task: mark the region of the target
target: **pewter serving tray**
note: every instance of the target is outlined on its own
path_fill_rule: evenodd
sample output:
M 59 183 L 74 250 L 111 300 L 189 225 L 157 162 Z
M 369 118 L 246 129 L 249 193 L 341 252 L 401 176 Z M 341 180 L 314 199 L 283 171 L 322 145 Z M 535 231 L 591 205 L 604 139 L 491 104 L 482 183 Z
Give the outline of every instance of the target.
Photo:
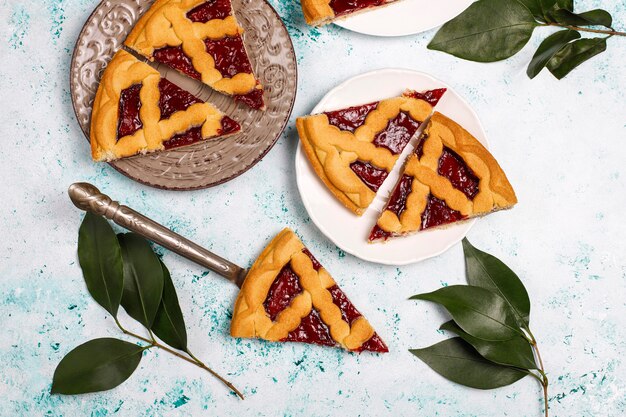
M 282 133 L 288 121 L 294 104 L 297 86 L 297 66 L 293 46 L 286 28 L 273 8 L 265 0 L 232 0 L 236 16 L 245 31 L 244 40 L 257 76 L 265 88 L 265 99 L 268 109 L 264 112 L 250 109 L 196 81 L 182 76 L 178 72 L 163 65 L 154 65 L 166 78 L 200 98 L 212 103 L 241 124 L 243 130 L 238 134 L 223 138 L 211 139 L 190 146 L 147 155 L 128 158 L 110 163 L 116 170 L 137 181 L 155 187 L 176 190 L 186 190 L 204 188 L 223 183 L 242 174 L 253 166 L 271 149 Z M 102 72 L 116 51 L 121 48 L 125 38 L 141 15 L 151 6 L 153 0 L 106 0 L 101 2 L 87 20 L 77 40 L 71 63 L 70 83 L 71 95 L 77 120 L 88 139 L 92 105 Z M 89 154 L 89 147 L 77 142 L 76 146 L 84 147 L 85 153 Z

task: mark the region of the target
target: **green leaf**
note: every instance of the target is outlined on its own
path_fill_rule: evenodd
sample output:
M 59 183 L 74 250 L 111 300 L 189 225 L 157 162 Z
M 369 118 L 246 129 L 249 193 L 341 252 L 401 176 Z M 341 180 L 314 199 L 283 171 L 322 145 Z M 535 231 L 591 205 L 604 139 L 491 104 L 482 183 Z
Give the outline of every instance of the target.
M 532 14 L 534 17 L 542 21 L 544 20 L 542 12 L 542 9 L 538 0 L 518 0 L 518 2 L 525 6 Z
M 187 334 L 184 320 L 174 285 L 167 267 L 161 262 L 163 274 L 164 282 L 162 299 L 160 304 L 151 330 L 164 342 L 176 349 L 187 351 Z
M 568 75 L 571 71 L 584 62 L 605 51 L 607 46 L 605 38 L 594 38 L 592 39 L 581 39 L 564 46 L 548 63 L 547 67 L 552 74 L 559 80 Z
M 78 394 L 108 390 L 117 386 L 130 377 L 137 367 L 141 359 L 144 348 L 131 343 L 112 338 L 99 338 L 87 342 L 77 347 L 70 352 L 61 360 L 54 373 L 51 391 L 52 394 Z
M 572 30 L 562 30 L 547 37 L 540 45 L 532 59 L 527 69 L 527 74 L 531 79 L 538 75 L 552 57 L 565 45 L 573 40 L 580 38 L 581 36 L 579 32 Z
M 107 221 L 100 216 L 87 212 L 79 229 L 78 246 L 78 258 L 88 290 L 97 303 L 106 309 L 114 318 L 117 314 L 122 296 L 123 284 L 123 266 L 120 246 L 113 230 Z
M 468 343 L 473 346 L 480 355 L 490 361 L 502 365 L 507 365 L 525 369 L 537 369 L 537 367 L 532 349 L 528 341 L 520 335 L 506 341 L 496 342 L 485 341 L 474 337 L 464 331 L 453 321 L 448 321 L 441 326 L 439 330 L 446 330 L 456 334 Z
M 124 265 L 124 289 L 121 303 L 129 315 L 144 325 L 147 329 L 151 328 L 162 298 L 164 282 L 163 277 L 163 271 L 160 260 L 155 254 L 147 241 L 135 233 L 118 234 L 119 241 L 121 246 Z
M 427 348 L 410 350 L 410 352 L 426 363 L 429 367 L 447 379 L 468 387 L 487 390 L 509 385 L 526 376 L 526 372 L 513 368 L 492 363 L 482 357 L 468 344 L 460 338 L 456 337 L 441 342 Z
M 557 1 L 558 0 L 536 0 L 538 4 L 539 4 L 542 11 L 544 17 L 548 15 L 548 12 L 556 5 Z
M 470 285 L 481 287 L 490 290 L 494 292 L 504 299 L 513 311 L 519 321 L 527 326 L 529 325 L 530 303 L 528 294 L 523 284 L 516 274 L 507 266 L 497 258 L 476 248 L 465 238 L 463 241 L 463 247 L 465 259 L 467 279 Z
M 429 49 L 442 51 L 464 59 L 480 62 L 492 62 L 502 60 L 510 57 L 516 53 L 528 42 L 537 23 L 528 8 L 516 0 L 478 0 L 457 17 L 443 25 L 428 46 Z
M 553 7 L 556 9 L 560 8 L 572 11 L 574 10 L 574 0 L 557 0 L 556 5 Z
M 524 5 L 533 15 L 536 19 L 542 22 L 545 22 L 549 20 L 546 11 L 554 6 L 556 0 L 518 0 L 518 2 Z
M 516 323 L 513 312 L 503 298 L 491 291 L 478 287 L 463 285 L 455 285 L 442 288 L 434 292 L 415 295 L 411 299 L 424 300 L 438 303 L 444 306 L 463 330 L 475 337 L 490 341 L 499 341 L 511 339 L 521 333 Z
M 604 10 L 600 9 L 596 9 L 583 13 L 577 14 L 565 9 L 560 9 L 552 12 L 552 15 L 555 21 L 561 24 L 573 26 L 604 26 L 608 28 L 612 27 L 612 18 L 611 14 Z

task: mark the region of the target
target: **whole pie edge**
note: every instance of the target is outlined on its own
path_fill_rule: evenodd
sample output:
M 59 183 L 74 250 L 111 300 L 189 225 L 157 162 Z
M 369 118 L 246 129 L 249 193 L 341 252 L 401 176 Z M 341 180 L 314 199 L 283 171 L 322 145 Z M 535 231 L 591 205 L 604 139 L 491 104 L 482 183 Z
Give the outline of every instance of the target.
M 321 179 L 326 186 L 341 203 L 348 209 L 359 216 L 361 216 L 369 205 L 369 202 L 366 207 L 361 207 L 356 204 L 345 195 L 345 193 L 338 188 L 330 181 L 325 172 L 322 164 L 316 154 L 313 146 L 307 134 L 306 119 L 308 116 L 296 118 L 296 127 L 301 140 L 301 143 L 306 155 L 318 177 Z M 373 201 L 374 196 L 372 196 Z

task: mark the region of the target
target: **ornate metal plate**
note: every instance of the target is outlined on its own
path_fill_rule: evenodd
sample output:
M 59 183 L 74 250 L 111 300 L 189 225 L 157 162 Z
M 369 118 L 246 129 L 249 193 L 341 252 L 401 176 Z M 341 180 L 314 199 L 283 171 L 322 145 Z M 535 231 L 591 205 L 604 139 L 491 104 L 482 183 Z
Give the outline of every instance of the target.
M 147 155 L 128 158 L 110 163 L 114 168 L 132 179 L 154 187 L 177 190 L 186 190 L 210 187 L 230 180 L 243 173 L 254 165 L 271 149 L 285 128 L 293 107 L 297 86 L 297 66 L 293 46 L 286 28 L 273 8 L 265 0 L 231 0 L 237 17 L 245 31 L 244 40 L 257 76 L 265 88 L 266 112 L 250 109 L 196 81 L 185 77 L 163 65 L 154 65 L 165 77 L 202 99 L 212 103 L 241 124 L 242 132 L 232 136 L 208 140 L 186 147 Z M 88 139 L 92 105 L 102 72 L 116 51 L 121 48 L 124 40 L 137 20 L 152 4 L 153 0 L 103 0 L 87 20 L 78 38 L 72 58 L 70 80 L 71 95 L 76 116 L 84 134 Z

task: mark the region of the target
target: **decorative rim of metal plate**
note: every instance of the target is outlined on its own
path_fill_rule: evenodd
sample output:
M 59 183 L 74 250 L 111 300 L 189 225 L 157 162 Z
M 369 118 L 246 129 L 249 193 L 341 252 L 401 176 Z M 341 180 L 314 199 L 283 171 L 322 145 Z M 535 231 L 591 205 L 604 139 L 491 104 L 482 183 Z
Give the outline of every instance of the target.
M 198 81 L 183 76 L 176 71 L 160 64 L 153 64 L 166 78 L 200 98 L 212 103 L 241 124 L 243 130 L 235 135 L 203 141 L 187 147 L 127 158 L 109 163 L 119 172 L 140 183 L 158 188 L 172 190 L 190 190 L 207 188 L 221 184 L 237 177 L 251 168 L 262 159 L 277 142 L 287 125 L 295 102 L 297 87 L 297 64 L 294 48 L 286 27 L 273 7 L 265 0 L 232 0 L 234 11 L 245 30 L 244 41 L 257 75 L 265 88 L 266 112 L 257 111 L 236 103 L 231 98 L 218 93 Z M 88 141 L 91 108 L 101 74 L 112 56 L 122 45 L 127 35 L 138 19 L 152 4 L 154 0 L 103 0 L 90 15 L 79 34 L 72 56 L 70 75 L 70 88 L 74 113 Z

